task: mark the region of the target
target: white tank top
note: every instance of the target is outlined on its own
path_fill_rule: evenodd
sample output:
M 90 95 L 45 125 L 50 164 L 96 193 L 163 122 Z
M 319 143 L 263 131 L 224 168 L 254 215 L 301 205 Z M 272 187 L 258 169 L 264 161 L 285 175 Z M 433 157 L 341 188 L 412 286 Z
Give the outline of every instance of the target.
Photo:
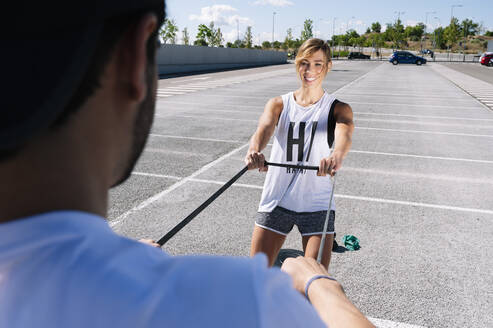
M 330 148 L 334 140 L 335 121 L 334 116 L 334 108 L 337 101 L 334 96 L 325 93 L 317 103 L 307 107 L 301 106 L 295 102 L 293 91 L 282 96 L 283 106 L 275 132 L 271 154 L 269 161 L 275 163 L 281 163 L 319 166 L 321 159 L 330 155 Z M 316 170 L 296 170 L 278 167 L 270 166 L 266 175 L 261 200 L 259 206 L 259 212 L 271 212 L 277 205 L 296 212 L 314 212 L 328 209 L 331 190 L 331 181 L 329 176 L 321 177 L 316 175 Z M 331 209 L 335 211 L 335 203 L 333 199 Z

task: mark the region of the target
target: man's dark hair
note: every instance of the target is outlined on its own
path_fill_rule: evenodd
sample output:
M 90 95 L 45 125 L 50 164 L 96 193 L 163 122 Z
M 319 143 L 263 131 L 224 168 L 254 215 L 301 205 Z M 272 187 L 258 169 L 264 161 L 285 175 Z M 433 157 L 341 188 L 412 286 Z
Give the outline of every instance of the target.
M 114 17 L 106 20 L 96 48 L 92 56 L 91 62 L 83 77 L 81 82 L 65 107 L 63 111 L 50 127 L 51 130 L 56 129 L 66 123 L 69 119 L 87 100 L 101 85 L 100 83 L 102 75 L 116 45 L 123 35 L 132 25 L 136 24 L 143 15 L 150 12 L 156 14 L 158 21 L 158 27 L 153 33 L 147 43 L 147 59 L 149 63 L 155 63 L 155 53 L 157 45 L 159 26 L 164 22 L 164 12 L 158 8 L 151 8 L 148 10 L 142 11 L 128 15 Z M 16 155 L 26 144 L 23 144 L 11 149 L 0 150 L 0 162 Z

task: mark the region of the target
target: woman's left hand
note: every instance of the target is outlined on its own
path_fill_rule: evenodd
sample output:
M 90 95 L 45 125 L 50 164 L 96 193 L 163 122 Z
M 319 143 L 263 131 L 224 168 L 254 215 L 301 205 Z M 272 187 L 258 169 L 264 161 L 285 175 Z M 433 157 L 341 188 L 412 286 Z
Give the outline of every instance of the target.
M 324 158 L 320 161 L 319 170 L 317 173 L 318 176 L 325 176 L 329 173 L 333 177 L 338 169 L 339 170 L 342 165 L 343 158 L 343 154 L 342 153 L 338 151 L 334 151 L 329 157 L 325 158 Z

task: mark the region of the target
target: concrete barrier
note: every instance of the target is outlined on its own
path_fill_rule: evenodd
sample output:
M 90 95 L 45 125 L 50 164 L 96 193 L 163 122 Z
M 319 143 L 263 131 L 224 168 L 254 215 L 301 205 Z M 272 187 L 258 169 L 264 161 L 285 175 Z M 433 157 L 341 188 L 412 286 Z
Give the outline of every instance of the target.
M 194 72 L 210 70 L 249 67 L 287 63 L 287 53 L 280 51 L 272 51 L 251 49 L 231 48 L 219 48 L 200 46 L 192 46 L 164 44 L 158 49 L 157 62 L 160 75 L 178 73 Z

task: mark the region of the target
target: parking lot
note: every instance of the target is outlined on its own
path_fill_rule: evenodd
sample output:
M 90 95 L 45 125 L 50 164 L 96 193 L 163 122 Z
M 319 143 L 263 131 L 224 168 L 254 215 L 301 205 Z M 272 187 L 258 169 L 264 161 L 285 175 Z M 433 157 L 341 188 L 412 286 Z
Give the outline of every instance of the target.
M 355 116 L 355 129 L 352 148 L 338 176 L 335 197 L 337 205 L 336 230 L 339 243 L 342 235 L 351 234 L 359 237 L 362 248 L 354 252 L 333 253 L 330 271 L 343 285 L 351 300 L 380 327 L 493 327 L 493 172 L 493 110 L 457 83 L 463 80 L 462 72 L 434 63 L 421 66 L 372 61 L 337 61 L 324 82 L 324 88 L 352 106 Z M 145 151 L 130 179 L 111 193 L 109 221 L 115 231 L 131 238 L 159 238 L 185 217 L 242 168 L 249 138 L 254 132 L 265 102 L 270 98 L 296 89 L 298 84 L 293 64 L 188 76 L 160 80 L 154 126 Z M 247 256 L 264 175 L 256 171 L 250 171 L 170 241 L 163 249 L 172 254 L 206 254 Z M 300 237 L 294 228 L 284 247 L 301 249 Z

